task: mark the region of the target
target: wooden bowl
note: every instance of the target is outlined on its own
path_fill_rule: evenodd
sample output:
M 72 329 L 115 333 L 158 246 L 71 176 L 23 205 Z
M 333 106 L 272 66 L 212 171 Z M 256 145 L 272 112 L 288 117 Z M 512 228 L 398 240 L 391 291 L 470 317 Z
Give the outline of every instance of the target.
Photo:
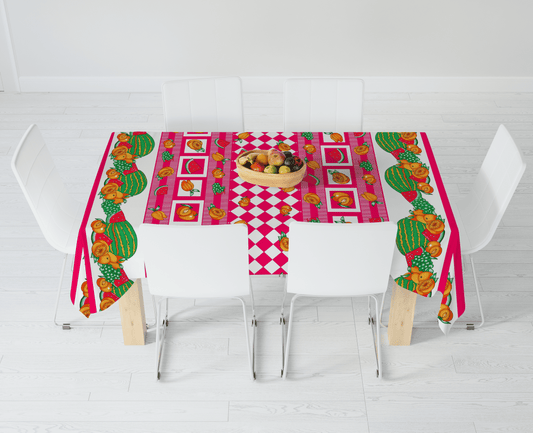
M 247 168 L 239 163 L 238 159 L 251 153 L 259 153 L 268 154 L 267 150 L 255 149 L 257 150 L 248 151 L 240 154 L 236 161 L 237 169 L 239 177 L 245 181 L 257 185 L 271 187 L 286 188 L 294 186 L 300 183 L 306 175 L 306 163 L 299 171 L 280 174 L 274 174 L 259 172 Z

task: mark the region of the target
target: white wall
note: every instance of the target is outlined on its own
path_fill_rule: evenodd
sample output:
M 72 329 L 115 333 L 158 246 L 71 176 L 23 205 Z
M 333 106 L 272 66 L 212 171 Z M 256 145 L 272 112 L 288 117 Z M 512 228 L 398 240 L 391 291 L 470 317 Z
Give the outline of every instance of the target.
M 237 75 L 244 77 L 327 76 L 396 77 L 394 83 L 408 83 L 412 86 L 420 85 L 420 80 L 397 79 L 401 77 L 426 77 L 426 82 L 447 87 L 442 83 L 474 83 L 467 78 L 486 78 L 479 83 L 518 86 L 529 85 L 533 76 L 533 25 L 533 0 L 519 0 L 274 0 L 4 0 L 19 81 L 23 90 L 36 90 L 31 86 L 74 87 L 84 84 L 94 87 L 144 85 L 148 91 L 166 77 Z M 433 77 L 459 77 L 464 81 L 450 80 L 432 80 Z

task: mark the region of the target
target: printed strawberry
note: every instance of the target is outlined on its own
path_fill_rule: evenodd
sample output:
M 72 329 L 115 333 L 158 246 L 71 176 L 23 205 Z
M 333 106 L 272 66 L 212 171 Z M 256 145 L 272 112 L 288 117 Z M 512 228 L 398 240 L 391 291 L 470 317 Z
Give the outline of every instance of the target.
M 406 192 L 401 192 L 401 195 L 410 203 L 418 197 L 418 191 L 404 191 Z
M 384 220 L 384 218 L 380 217 L 376 217 L 374 218 L 369 218 L 369 222 L 383 222 Z

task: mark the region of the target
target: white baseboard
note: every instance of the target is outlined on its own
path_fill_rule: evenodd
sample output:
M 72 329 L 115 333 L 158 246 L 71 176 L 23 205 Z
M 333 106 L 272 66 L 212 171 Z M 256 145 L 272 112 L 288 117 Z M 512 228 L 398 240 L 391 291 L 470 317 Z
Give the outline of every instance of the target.
M 533 92 L 533 77 L 361 77 L 365 82 L 365 92 Z M 162 82 L 175 79 L 194 78 L 199 77 L 32 77 L 19 77 L 21 92 L 160 92 Z M 283 92 L 283 83 L 288 77 L 242 77 L 243 91 L 247 93 L 254 92 Z

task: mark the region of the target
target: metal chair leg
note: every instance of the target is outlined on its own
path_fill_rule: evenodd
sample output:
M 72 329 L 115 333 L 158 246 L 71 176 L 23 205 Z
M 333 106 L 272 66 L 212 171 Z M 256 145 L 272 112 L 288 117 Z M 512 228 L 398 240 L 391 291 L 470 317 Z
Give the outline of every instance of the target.
M 67 330 L 71 329 L 71 327 L 69 323 L 57 323 L 57 316 L 62 286 L 64 275 L 68 254 L 65 254 L 62 266 L 59 284 L 56 300 L 55 309 L 54 314 L 53 321 L 56 326 L 62 326 L 63 330 Z
M 378 305 L 378 301 L 376 297 L 370 294 L 368 298 L 370 304 L 370 297 L 374 298 L 377 318 L 376 319 L 370 314 L 369 322 L 371 326 L 376 357 L 376 363 L 377 367 L 376 374 L 378 378 L 382 379 L 382 359 L 381 350 L 380 323 L 381 319 Z
M 162 354 L 166 332 L 167 327 L 166 324 L 166 320 L 161 320 L 162 315 L 161 312 L 162 307 L 162 303 L 166 299 L 161 299 L 157 305 L 156 328 L 156 380 L 160 380 L 161 375 L 160 370 L 162 358 Z M 166 300 L 168 306 L 168 297 Z M 168 314 L 168 307 L 167 312 Z
M 159 321 L 160 304 L 158 304 L 156 308 L 157 308 L 156 319 L 156 347 L 155 345 L 156 351 L 155 365 L 156 367 L 156 380 L 160 380 L 159 366 L 159 362 L 160 354 L 159 350 L 160 338 L 160 326 L 158 325 Z
M 478 328 L 482 327 L 485 321 L 480 295 L 477 278 L 475 270 L 474 261 L 472 255 L 470 255 L 470 260 L 472 268 L 474 279 L 476 291 L 478 302 L 481 318 L 481 323 L 476 327 Z M 475 325 L 471 323 L 470 323 L 468 324 L 467 325 L 467 330 L 473 330 L 475 329 Z
M 286 296 L 287 294 L 286 287 L 285 285 L 281 306 L 280 320 L 281 330 L 281 337 L 282 347 L 281 354 L 282 352 L 281 363 L 281 377 L 283 377 L 284 371 L 285 348 L 286 340 L 285 335 L 286 337 L 286 321 L 284 315 L 284 308 Z
M 246 310 L 246 306 L 243 298 L 237 297 L 241 302 L 243 310 L 243 320 L 245 331 L 245 335 L 247 346 L 248 359 L 249 363 L 251 379 L 255 380 L 256 376 L 255 371 L 255 329 L 256 327 L 255 314 L 252 307 L 252 315 L 253 337 L 252 346 L 250 346 L 249 334 L 248 327 L 248 320 Z
M 381 299 L 381 303 L 379 317 L 379 323 L 382 327 L 387 328 L 388 328 L 388 324 L 386 325 L 385 326 L 382 322 L 383 312 L 384 303 L 386 296 L 386 292 L 384 292 Z
M 290 304 L 289 321 L 288 329 L 287 334 L 287 339 L 285 351 L 285 355 L 283 369 L 283 379 L 286 379 L 288 370 L 288 361 L 290 349 L 291 337 L 293 317 L 294 303 L 299 296 L 295 295 L 292 299 Z

